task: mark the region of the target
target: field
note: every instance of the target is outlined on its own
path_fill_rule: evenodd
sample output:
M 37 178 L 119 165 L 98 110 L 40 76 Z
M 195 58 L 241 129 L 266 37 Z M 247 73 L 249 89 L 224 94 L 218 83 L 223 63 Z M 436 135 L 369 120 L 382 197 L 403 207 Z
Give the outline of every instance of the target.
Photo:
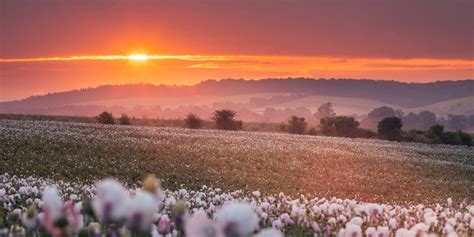
M 162 128 L 89 124 L 68 122 L 0 120 L 0 173 L 9 173 L 22 176 L 48 177 L 57 180 L 91 183 L 98 179 L 111 176 L 128 183 L 135 183 L 143 179 L 146 174 L 152 173 L 161 179 L 164 187 L 174 190 L 183 187 L 196 190 L 205 185 L 230 191 L 240 189 L 249 192 L 257 190 L 267 194 L 283 192 L 290 195 L 304 194 L 309 196 L 351 198 L 363 201 L 391 203 L 427 203 L 444 202 L 449 197 L 461 202 L 464 198 L 474 199 L 474 148 L 459 146 L 429 145 L 413 143 L 399 143 L 375 140 L 336 138 L 269 133 L 233 132 L 210 130 L 193 130 L 174 128 Z

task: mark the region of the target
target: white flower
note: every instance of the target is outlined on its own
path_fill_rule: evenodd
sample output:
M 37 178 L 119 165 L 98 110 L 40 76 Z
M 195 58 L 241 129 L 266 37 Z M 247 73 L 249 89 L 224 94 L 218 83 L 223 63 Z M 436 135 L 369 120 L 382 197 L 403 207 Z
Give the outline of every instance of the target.
M 451 207 L 453 203 L 453 202 L 452 198 L 448 198 L 447 201 L 449 207 Z
M 350 223 L 346 225 L 346 229 L 345 233 L 346 237 L 362 237 L 362 232 L 361 227 L 355 224 L 350 224 Z
M 363 222 L 362 218 L 358 216 L 354 217 L 350 220 L 350 222 L 348 223 L 356 225 L 360 227 L 362 226 Z
M 45 212 L 52 221 L 57 220 L 60 216 L 61 218 L 61 212 L 63 205 L 63 203 L 57 192 L 56 188 L 50 187 L 46 187 L 44 191 L 43 192 L 43 208 Z
M 283 237 L 283 234 L 278 230 L 271 228 L 267 228 L 269 229 L 265 229 L 260 232 L 257 236 L 258 237 Z
M 217 215 L 217 221 L 223 229 L 226 235 L 231 234 L 235 234 L 239 236 L 246 236 L 250 234 L 258 228 L 258 218 L 251 208 L 250 205 L 242 203 L 234 203 L 224 207 L 218 211 Z
M 158 203 L 152 194 L 148 193 L 150 192 L 138 191 L 135 196 L 130 202 L 128 212 L 129 212 L 128 216 L 127 221 L 128 226 L 135 230 L 144 232 L 148 232 L 153 221 L 153 218 L 158 206 Z
M 251 193 L 253 194 L 252 195 L 256 197 L 257 198 L 258 198 L 262 195 L 261 194 L 259 191 L 255 191 Z
M 203 211 L 199 211 L 195 213 L 194 213 L 188 221 L 185 227 L 186 235 L 190 237 L 211 237 L 218 236 L 222 235 L 221 231 L 215 223 L 214 223 L 209 219 L 207 217 L 206 213 Z
M 378 226 L 377 229 L 377 237 L 389 237 L 390 234 L 389 229 L 388 227 Z
M 128 192 L 120 183 L 114 180 L 110 179 L 105 179 L 97 184 L 97 198 L 94 200 L 93 205 L 94 210 L 97 215 L 102 221 L 109 222 L 119 221 L 123 220 L 126 216 L 128 212 L 128 207 L 130 200 Z
M 374 227 L 371 227 L 367 228 L 365 232 L 366 236 L 367 237 L 375 237 L 377 236 L 377 232 L 375 228 Z
M 272 221 L 272 227 L 275 228 L 279 229 L 280 228 L 283 226 L 282 221 L 279 219 L 275 219 L 277 220 Z

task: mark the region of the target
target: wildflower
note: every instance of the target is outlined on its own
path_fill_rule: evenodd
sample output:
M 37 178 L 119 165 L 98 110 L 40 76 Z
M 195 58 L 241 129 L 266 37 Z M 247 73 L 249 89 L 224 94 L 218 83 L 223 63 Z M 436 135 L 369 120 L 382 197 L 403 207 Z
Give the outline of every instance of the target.
M 37 206 L 31 205 L 25 213 L 23 213 L 22 221 L 23 225 L 29 229 L 35 229 L 38 227 L 39 223 L 38 215 L 36 207 Z
M 375 237 L 377 236 L 377 232 L 375 228 L 374 227 L 371 227 L 367 228 L 366 232 L 365 230 L 366 237 Z
M 447 201 L 449 207 L 452 207 L 453 202 L 452 198 L 448 198 Z
M 253 194 L 252 195 L 256 197 L 257 198 L 258 198 L 262 195 L 261 194 L 259 191 L 255 191 L 251 193 Z
M 221 209 L 217 214 L 217 221 L 223 229 L 226 236 L 246 236 L 250 234 L 257 229 L 258 225 L 258 218 L 251 208 L 248 204 L 240 203 L 233 203 Z
M 164 235 L 166 235 L 170 233 L 171 231 L 171 225 L 170 220 L 168 216 L 169 215 L 162 215 L 158 224 L 157 230 L 159 234 Z
M 153 221 L 154 214 L 158 206 L 158 203 L 150 193 L 141 191 L 136 193 L 135 197 L 130 201 L 129 206 L 128 212 L 129 212 L 127 220 L 127 226 L 132 230 L 136 232 L 145 233 L 149 233 L 151 225 Z
M 283 237 L 283 233 L 282 233 L 278 230 L 271 228 L 267 229 L 265 229 L 260 232 L 257 236 L 258 237 Z
M 144 179 L 143 184 L 143 190 L 144 190 L 153 194 L 156 194 L 160 189 L 160 183 L 158 179 L 153 175 L 149 175 Z
M 111 179 L 107 179 L 97 183 L 97 197 L 93 203 L 93 208 L 96 214 L 102 221 L 106 223 L 115 222 L 119 222 L 125 219 L 128 212 L 128 207 L 130 200 L 127 190 L 118 182 Z
M 56 221 L 61 215 L 61 211 L 63 204 L 62 200 L 61 199 L 58 194 L 57 190 L 54 188 L 48 187 L 44 189 L 43 196 L 43 208 L 45 212 L 45 216 L 47 220 Z
M 350 224 L 350 223 L 346 225 L 346 229 L 345 233 L 346 237 L 362 237 L 362 231 L 360 226 L 354 224 Z
M 388 227 L 378 226 L 377 229 L 377 237 L 389 237 L 390 233 Z
M 218 227 L 218 226 L 209 219 L 207 217 L 206 213 L 202 211 L 197 211 L 199 212 L 194 213 L 186 224 L 185 229 L 186 235 L 190 237 L 215 237 L 222 236 L 221 230 Z

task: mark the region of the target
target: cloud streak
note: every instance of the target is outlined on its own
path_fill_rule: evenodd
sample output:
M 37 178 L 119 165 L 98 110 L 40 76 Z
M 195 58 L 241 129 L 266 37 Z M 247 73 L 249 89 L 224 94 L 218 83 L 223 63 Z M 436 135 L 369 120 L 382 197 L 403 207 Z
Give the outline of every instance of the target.
M 469 69 L 474 70 L 474 60 L 432 59 L 415 58 L 411 59 L 371 58 L 316 57 L 306 56 L 275 56 L 253 55 L 147 55 L 148 61 L 182 61 L 181 67 L 186 68 L 221 69 L 228 69 L 226 70 L 238 69 L 260 71 L 265 71 L 269 70 L 276 71 L 283 70 L 301 73 L 316 70 L 434 70 L 441 69 L 456 70 Z M 23 58 L 6 58 L 0 59 L 0 63 L 23 63 L 46 62 L 73 61 L 127 61 L 131 60 L 129 55 L 87 55 L 83 56 L 51 57 Z

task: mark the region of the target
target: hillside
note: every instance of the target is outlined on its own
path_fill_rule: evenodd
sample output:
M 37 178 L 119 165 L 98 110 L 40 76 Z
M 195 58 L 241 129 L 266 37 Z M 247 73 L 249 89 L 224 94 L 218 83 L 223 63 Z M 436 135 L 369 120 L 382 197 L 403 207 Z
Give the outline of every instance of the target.
M 183 105 L 194 105 L 199 101 L 204 100 L 206 104 L 229 102 L 236 103 L 246 103 L 247 99 L 241 100 L 242 97 L 250 99 L 251 95 L 259 96 L 273 94 L 298 94 L 294 99 L 300 99 L 304 96 L 312 96 L 302 101 L 297 102 L 284 101 L 294 105 L 305 104 L 312 99 L 316 99 L 314 103 L 308 103 L 315 107 L 320 105 L 315 102 L 322 101 L 323 97 L 332 98 L 341 102 L 337 104 L 345 110 L 351 109 L 351 100 L 354 104 L 351 112 L 361 112 L 366 109 L 370 109 L 379 104 L 384 105 L 390 104 L 394 107 L 409 108 L 420 107 L 474 95 L 474 80 L 432 82 L 434 83 L 405 83 L 393 81 L 360 80 L 346 79 L 313 79 L 301 78 L 293 79 L 282 79 L 245 80 L 241 79 L 209 80 L 192 86 L 172 86 L 143 84 L 121 85 L 107 85 L 94 88 L 90 88 L 29 97 L 21 100 L 0 103 L 0 113 L 30 113 L 53 114 L 59 111 L 67 111 L 68 106 L 75 105 L 102 104 L 122 106 L 131 102 L 136 101 L 135 105 L 143 105 L 145 100 L 164 107 Z M 114 101 L 121 104 L 113 104 Z M 342 98 L 347 98 L 347 102 Z
M 435 113 L 439 116 L 444 116 L 449 114 L 468 115 L 474 114 L 474 96 L 469 96 L 461 98 L 458 99 L 450 100 L 432 104 L 425 106 L 408 109 L 407 112 L 413 112 L 430 111 Z
M 321 197 L 334 197 L 355 198 L 366 201 L 416 201 L 432 203 L 451 197 L 457 200 L 464 198 L 474 198 L 474 160 L 472 148 L 463 146 L 427 145 L 415 143 L 401 143 L 376 140 L 339 138 L 269 133 L 237 132 L 210 130 L 198 130 L 107 125 L 37 121 L 0 120 L 0 144 L 9 144 L 0 148 L 0 173 L 8 172 L 23 176 L 47 177 L 69 181 L 89 181 L 111 176 L 127 182 L 136 182 L 142 179 L 146 173 L 154 173 L 161 179 L 165 188 L 180 188 L 183 183 L 188 188 L 199 188 L 205 185 L 231 190 L 242 189 L 249 191 L 260 190 L 267 193 L 316 194 Z
M 339 115 L 365 114 L 374 109 L 378 107 L 384 106 L 388 106 L 396 109 L 401 108 L 398 106 L 381 102 L 376 100 L 357 98 L 345 97 L 323 96 L 309 96 L 298 99 L 288 102 L 279 104 L 271 107 L 278 109 L 283 109 L 288 107 L 293 108 L 300 107 L 304 107 L 310 109 L 314 113 L 318 107 L 320 105 L 327 102 L 331 102 L 334 108 L 334 111 Z

